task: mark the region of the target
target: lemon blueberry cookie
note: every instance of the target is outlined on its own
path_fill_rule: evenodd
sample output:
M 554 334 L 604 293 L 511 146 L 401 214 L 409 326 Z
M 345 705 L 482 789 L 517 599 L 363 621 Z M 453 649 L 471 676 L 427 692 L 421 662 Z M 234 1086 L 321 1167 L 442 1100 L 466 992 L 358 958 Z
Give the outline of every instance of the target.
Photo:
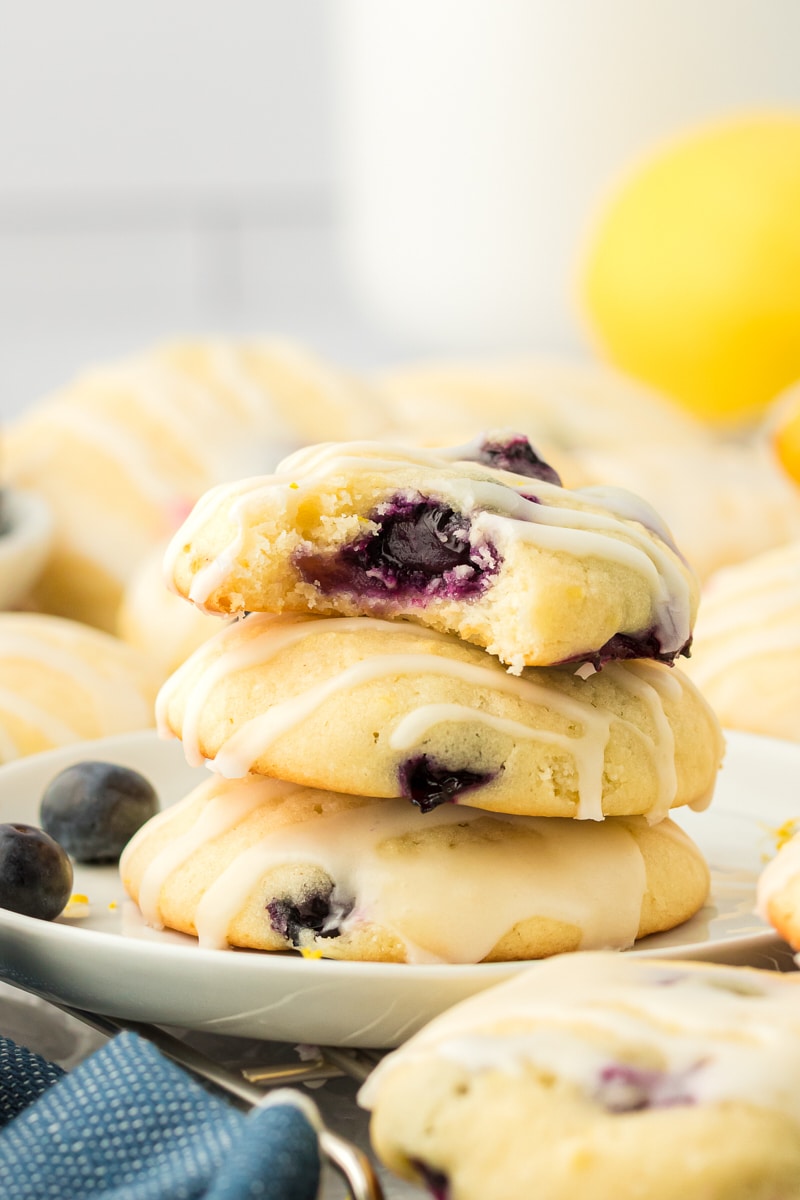
M 448 801 L 500 812 L 599 819 L 606 815 L 645 815 L 654 823 L 676 805 L 704 806 L 710 799 L 724 749 L 718 723 L 702 697 L 681 671 L 650 661 L 609 662 L 600 672 L 573 667 L 527 668 L 518 676 L 507 672 L 496 658 L 460 639 L 407 622 L 294 614 L 253 614 L 229 624 L 202 644 L 160 688 L 155 714 L 162 735 L 180 737 L 188 762 L 209 761 L 215 771 L 232 779 L 253 772 L 317 787 L 376 797 L 405 797 L 426 811 Z
M 706 901 L 709 870 L 690 838 L 669 819 L 650 827 L 643 818 L 613 818 L 600 824 L 495 814 L 443 805 L 425 818 L 405 803 L 304 788 L 278 781 L 251 776 L 235 782 L 212 777 L 179 803 L 144 824 L 125 849 L 120 868 L 124 884 L 149 924 L 196 935 L 203 946 L 223 949 L 230 945 L 275 951 L 295 949 L 329 958 L 406 962 L 470 962 L 527 959 L 588 947 L 629 948 L 635 939 L 685 921 Z
M 523 436 L 506 433 L 488 434 L 454 450 L 414 450 L 373 443 L 332 443 L 307 448 L 284 460 L 274 475 L 252 477 L 212 488 L 200 500 L 173 538 L 164 561 L 167 578 L 174 589 L 208 612 L 297 611 L 404 618 L 460 637 L 490 651 L 513 669 L 578 660 L 599 664 L 618 658 L 651 658 L 667 662 L 688 651 L 697 602 L 697 582 L 656 511 L 631 493 L 602 487 L 568 490 Z
M 796 540 L 715 573 L 706 583 L 695 632 L 692 657 L 686 669 L 727 728 L 800 741 L 800 541 Z
M 46 614 L 0 613 L 0 763 L 67 744 L 151 727 L 158 678 L 131 646 L 108 634 L 76 622 Z
M 571 1200 L 578 1195 L 605 1200 L 769 1200 L 800 1195 L 800 977 L 759 970 L 587 952 L 550 958 L 448 1010 L 382 1061 L 359 1093 L 359 1101 L 371 1111 L 371 1138 L 379 1157 L 400 1175 L 426 1185 L 436 1200 Z

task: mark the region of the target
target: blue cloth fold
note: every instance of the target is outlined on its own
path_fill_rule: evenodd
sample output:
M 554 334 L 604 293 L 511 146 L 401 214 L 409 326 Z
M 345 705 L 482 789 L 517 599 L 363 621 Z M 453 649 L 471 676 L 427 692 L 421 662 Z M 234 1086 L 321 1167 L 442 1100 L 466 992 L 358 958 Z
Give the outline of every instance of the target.
M 0 1190 L 4 1200 L 256 1200 L 314 1200 L 318 1193 L 320 1169 L 317 1134 L 302 1107 L 290 1102 L 270 1103 L 244 1114 L 208 1091 L 143 1038 L 123 1032 L 69 1073 L 7 1040 L 0 1038 Z

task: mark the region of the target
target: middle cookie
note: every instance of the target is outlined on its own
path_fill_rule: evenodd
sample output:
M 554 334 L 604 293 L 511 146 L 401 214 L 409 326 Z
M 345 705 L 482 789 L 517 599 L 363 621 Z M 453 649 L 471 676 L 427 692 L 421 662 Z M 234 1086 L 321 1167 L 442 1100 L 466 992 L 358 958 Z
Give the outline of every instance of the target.
M 217 773 L 232 779 L 254 772 L 313 787 L 376 797 L 406 797 L 425 811 L 450 801 L 498 812 L 599 820 L 606 815 L 645 815 L 653 823 L 677 805 L 705 806 L 710 800 L 724 745 L 716 717 L 695 687 L 678 670 L 651 662 L 613 663 L 594 673 L 590 667 L 528 668 L 518 676 L 509 674 L 493 656 L 456 638 L 407 623 L 377 619 L 255 614 L 229 625 L 202 645 L 161 687 L 155 711 L 161 734 L 181 737 L 189 763 L 210 762 Z

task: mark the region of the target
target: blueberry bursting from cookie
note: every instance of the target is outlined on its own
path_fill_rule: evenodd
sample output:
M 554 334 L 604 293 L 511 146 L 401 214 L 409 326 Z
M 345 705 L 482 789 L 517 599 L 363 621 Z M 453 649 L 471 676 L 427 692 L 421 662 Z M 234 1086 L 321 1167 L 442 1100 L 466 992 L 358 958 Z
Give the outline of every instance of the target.
M 458 601 L 473 598 L 482 593 L 500 565 L 500 554 L 489 542 L 470 543 L 470 521 L 447 506 L 425 497 L 396 495 L 369 514 L 368 520 L 377 530 L 341 548 L 335 556 L 300 550 L 294 556 L 295 566 L 304 580 L 326 594 L 346 592 L 364 597 L 382 598 L 387 596 L 421 606 L 436 596 Z

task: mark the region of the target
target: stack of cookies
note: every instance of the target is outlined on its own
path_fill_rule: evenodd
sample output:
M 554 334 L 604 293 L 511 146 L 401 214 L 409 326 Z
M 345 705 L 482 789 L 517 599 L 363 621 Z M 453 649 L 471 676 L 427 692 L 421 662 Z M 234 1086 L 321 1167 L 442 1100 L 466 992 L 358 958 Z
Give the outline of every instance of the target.
M 689 648 L 697 601 L 697 584 L 657 514 L 632 494 L 601 488 L 568 490 L 523 437 L 503 433 L 452 450 L 422 451 L 368 443 L 340 443 L 311 447 L 283 461 L 277 474 L 215 487 L 200 500 L 172 541 L 165 564 L 171 587 L 205 611 L 235 617 L 192 654 L 161 688 L 156 713 L 161 733 L 181 738 L 188 761 L 210 765 L 212 776 L 182 802 L 145 825 L 122 856 L 122 879 L 149 923 L 195 934 L 204 945 L 289 950 L 335 958 L 412 962 L 470 962 L 535 958 L 581 948 L 619 948 L 688 919 L 707 899 L 708 870 L 696 846 L 667 816 L 672 806 L 708 804 L 723 752 L 718 722 L 704 699 L 672 662 Z

